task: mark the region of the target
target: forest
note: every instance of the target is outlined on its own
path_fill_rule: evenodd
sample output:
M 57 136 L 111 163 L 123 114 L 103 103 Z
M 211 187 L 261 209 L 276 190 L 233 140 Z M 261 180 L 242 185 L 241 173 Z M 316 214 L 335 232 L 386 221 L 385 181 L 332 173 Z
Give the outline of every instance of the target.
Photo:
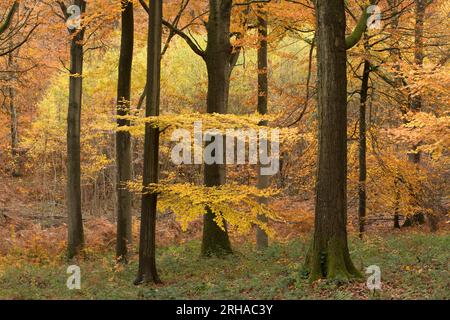
M 0 4 L 0 300 L 374 300 L 450 300 L 450 92 L 450 2 L 445 0 L 2 0 Z

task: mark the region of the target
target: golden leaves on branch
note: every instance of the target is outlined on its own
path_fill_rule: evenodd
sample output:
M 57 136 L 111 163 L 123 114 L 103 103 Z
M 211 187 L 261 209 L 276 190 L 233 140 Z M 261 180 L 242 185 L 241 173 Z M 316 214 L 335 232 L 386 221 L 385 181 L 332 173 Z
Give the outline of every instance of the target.
M 153 184 L 143 188 L 141 182 L 131 181 L 127 186 L 131 191 L 142 194 L 143 193 L 158 193 L 158 208 L 160 212 L 172 211 L 181 225 L 183 230 L 187 229 L 189 223 L 203 216 L 208 208 L 216 215 L 215 220 L 219 227 L 224 228 L 224 221 L 226 221 L 228 226 L 234 228 L 240 233 L 248 233 L 254 225 L 257 225 L 270 234 L 270 230 L 267 223 L 261 222 L 258 218 L 259 215 L 265 216 L 271 219 L 275 219 L 280 220 L 277 215 L 269 206 L 259 203 L 258 199 L 272 197 L 280 193 L 278 190 L 271 188 L 261 190 L 256 187 L 252 186 L 239 185 L 235 183 L 231 183 L 215 187 L 207 187 L 188 183 L 168 184 L 164 182 L 159 184 Z

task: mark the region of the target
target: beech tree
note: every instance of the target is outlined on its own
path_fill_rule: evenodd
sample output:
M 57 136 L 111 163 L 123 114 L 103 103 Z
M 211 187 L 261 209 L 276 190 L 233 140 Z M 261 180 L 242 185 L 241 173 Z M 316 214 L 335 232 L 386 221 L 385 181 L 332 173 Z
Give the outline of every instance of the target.
M 117 193 L 117 232 L 116 255 L 119 260 L 126 262 L 128 253 L 128 245 L 131 243 L 132 231 L 131 195 L 126 186 L 126 182 L 132 179 L 132 165 L 131 142 L 131 137 L 128 131 L 119 130 L 116 134 L 116 151 L 117 173 L 117 183 L 116 187 Z M 119 127 L 130 125 L 130 121 L 121 117 L 129 115 L 130 111 L 131 89 L 131 77 L 133 57 L 134 35 L 134 25 L 133 2 L 126 0 L 121 0 L 122 11 L 121 16 L 122 25 L 121 36 L 121 45 L 119 63 L 117 100 L 117 107 L 118 123 Z
M 70 48 L 70 66 L 69 99 L 67 121 L 67 203 L 68 225 L 68 257 L 71 258 L 79 254 L 84 245 L 84 236 L 81 205 L 81 179 L 80 146 L 80 133 L 83 84 L 84 38 L 85 28 L 81 22 L 79 27 L 74 24 L 68 28 L 71 37 Z M 73 4 L 79 8 L 81 16 L 86 12 L 86 2 L 83 0 L 74 0 Z M 67 20 L 70 17 L 67 6 L 61 1 L 57 1 L 60 7 L 63 15 Z
M 157 283 L 161 282 L 159 278 L 156 266 L 156 236 L 157 192 L 150 187 L 158 182 L 159 156 L 159 139 L 160 129 L 147 122 L 145 129 L 143 183 L 143 190 L 141 206 L 141 219 L 139 253 L 139 269 L 135 284 L 146 283 L 150 282 Z M 155 116 L 159 116 L 160 94 L 161 41 L 162 35 L 162 0 L 151 0 L 149 7 L 149 12 L 147 60 L 147 73 L 148 95 L 146 101 L 146 117 Z
M 267 42 L 268 30 L 267 13 L 265 5 L 258 5 L 257 19 L 258 37 L 257 62 L 258 66 L 258 99 L 257 112 L 262 115 L 266 115 L 268 112 L 268 40 Z M 264 230 L 257 226 L 256 227 L 256 239 L 257 249 L 262 250 L 268 247 L 268 243 L 269 241 L 268 236 Z M 264 189 L 270 186 L 270 177 L 266 175 L 261 175 L 260 167 L 258 170 L 258 188 Z M 267 218 L 264 216 L 259 216 L 262 221 L 267 222 Z M 266 204 L 268 203 L 267 199 L 263 198 L 259 200 Z M 260 125 L 267 125 L 267 121 L 262 121 Z
M 347 57 L 347 50 L 356 45 L 366 29 L 368 14 L 365 8 L 352 34 L 346 37 L 346 25 L 345 4 L 343 0 L 336 1 L 316 0 L 315 4 L 317 28 L 316 32 L 317 54 L 317 86 L 319 129 L 319 139 L 318 162 L 315 207 L 315 224 L 313 242 L 307 257 L 306 266 L 310 273 L 310 280 L 314 281 L 319 278 L 340 279 L 348 279 L 360 275 L 350 258 L 347 240 L 347 73 L 346 69 Z
M 226 114 L 228 105 L 229 87 L 231 72 L 237 61 L 239 54 L 239 49 L 233 48 L 230 39 L 231 32 L 230 31 L 232 4 L 232 0 L 209 0 L 209 18 L 205 23 L 207 31 L 207 46 L 205 50 L 202 50 L 195 41 L 179 28 L 164 20 L 161 22 L 174 33 L 183 38 L 193 51 L 205 61 L 208 75 L 207 109 L 207 113 L 213 113 Z M 220 228 L 214 219 L 215 215 L 207 206 L 203 222 L 202 255 L 207 256 L 228 254 L 232 252 L 230 241 L 228 235 L 226 223 L 224 223 L 224 229 Z M 204 169 L 204 184 L 208 187 L 219 186 L 225 184 L 226 178 L 225 164 L 205 164 Z M 140 3 L 146 8 L 145 3 L 141 0 Z M 213 143 L 213 140 L 206 143 Z

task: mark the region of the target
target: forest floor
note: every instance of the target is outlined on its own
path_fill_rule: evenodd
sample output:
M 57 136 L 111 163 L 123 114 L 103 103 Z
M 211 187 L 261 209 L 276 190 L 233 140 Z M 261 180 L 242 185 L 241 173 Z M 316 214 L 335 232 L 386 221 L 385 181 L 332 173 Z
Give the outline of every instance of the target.
M 372 235 L 367 239 L 362 241 L 356 238 L 351 239 L 351 255 L 360 271 L 373 264 L 381 268 L 382 291 L 372 292 L 366 287 L 366 280 L 344 283 L 321 281 L 311 284 L 300 271 L 309 242 L 304 237 L 284 243 L 273 243 L 267 251 L 258 254 L 249 243 L 234 246 L 235 254 L 222 259 L 216 258 L 203 258 L 199 257 L 200 245 L 198 239 L 177 245 L 170 245 L 158 248 L 157 264 L 163 285 L 134 286 L 133 282 L 137 269 L 137 256 L 135 252 L 128 267 L 116 264 L 112 250 L 106 251 L 86 250 L 83 258 L 75 263 L 81 268 L 81 290 L 69 290 L 66 286 L 68 264 L 63 253 L 53 256 L 36 244 L 35 248 L 13 250 L 0 257 L 0 299 L 450 299 L 450 276 L 449 272 L 450 250 L 450 237 L 448 233 L 431 234 L 415 231 L 379 236 Z
M 275 236 L 268 250 L 261 253 L 254 251 L 254 234 L 243 236 L 229 230 L 235 253 L 225 259 L 200 257 L 201 221 L 192 223 L 185 233 L 171 215 L 159 216 L 157 227 L 158 251 L 157 264 L 163 284 L 135 287 L 133 283 L 137 270 L 137 246 L 130 247 L 132 254 L 129 265 L 125 266 L 116 263 L 114 256 L 115 226 L 112 217 L 87 215 L 84 222 L 86 242 L 86 248 L 78 261 L 67 261 L 65 256 L 66 232 L 64 208 L 39 198 L 31 193 L 26 181 L 3 179 L 0 188 L 0 299 L 450 299 L 450 224 L 443 220 L 438 232 L 430 233 L 428 227 L 404 228 L 394 231 L 390 221 L 382 225 L 372 225 L 363 241 L 355 237 L 355 222 L 349 221 L 351 255 L 355 264 L 363 273 L 368 266 L 377 265 L 381 270 L 382 291 L 372 292 L 366 286 L 367 275 L 359 281 L 344 283 L 321 281 L 311 284 L 301 271 L 309 243 L 313 220 L 311 203 L 297 202 L 293 199 L 279 200 L 283 206 L 282 211 L 291 218 L 289 223 L 273 225 Z M 81 270 L 81 290 L 69 290 L 66 285 L 68 265 L 77 264 Z M 135 218 L 133 244 L 137 243 L 139 224 Z

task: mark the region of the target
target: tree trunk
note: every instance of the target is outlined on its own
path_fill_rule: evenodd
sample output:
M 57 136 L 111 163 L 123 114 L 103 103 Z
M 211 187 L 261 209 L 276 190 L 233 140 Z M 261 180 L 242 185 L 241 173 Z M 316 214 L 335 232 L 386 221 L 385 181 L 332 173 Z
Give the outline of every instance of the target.
M 399 181 L 398 177 L 395 177 L 394 181 L 395 195 L 395 206 L 394 211 L 395 209 L 394 216 L 394 229 L 400 229 L 400 217 L 399 213 L 400 207 L 400 192 L 398 188 Z
M 415 0 L 415 9 L 416 19 L 414 37 L 414 61 L 417 75 L 419 74 L 421 69 L 423 65 L 424 56 L 423 47 L 423 37 L 424 27 L 425 11 L 426 7 L 425 0 Z M 420 93 L 410 98 L 410 107 L 411 111 L 415 112 L 419 112 L 422 107 L 422 98 Z M 418 143 L 413 148 L 413 152 L 408 154 L 408 158 L 411 162 L 416 164 L 420 163 L 420 152 L 417 151 Z
M 264 115 L 268 113 L 268 55 L 267 32 L 267 12 L 264 6 L 260 6 L 258 12 L 258 35 L 259 45 L 257 54 L 258 64 L 258 103 L 257 110 L 259 114 Z M 258 250 L 265 250 L 268 246 L 268 236 L 264 230 L 257 226 L 256 229 L 256 244 Z M 266 175 L 261 175 L 261 168 L 258 168 L 258 188 L 263 189 L 269 187 L 270 183 L 270 177 Z M 268 199 L 262 198 L 258 200 L 262 204 L 268 204 Z M 258 217 L 263 223 L 267 223 L 267 217 L 263 216 Z M 267 121 L 263 121 L 259 124 L 266 127 Z
M 83 247 L 84 243 L 84 238 L 81 207 L 81 177 L 80 154 L 80 127 L 82 99 L 82 83 L 83 61 L 83 43 L 85 30 L 83 26 L 83 29 L 71 31 L 72 36 L 70 52 L 70 73 L 69 96 L 69 101 L 67 123 L 67 199 L 68 221 L 68 256 L 71 258 L 78 254 Z M 74 4 L 79 6 L 82 14 L 85 13 L 86 3 L 84 0 L 75 0 Z
M 15 90 L 13 87 L 9 87 L 8 93 L 9 97 L 9 105 L 10 121 L 11 143 L 11 154 L 13 162 L 13 166 L 12 175 L 14 177 L 21 177 L 21 163 L 20 154 L 18 148 L 19 141 L 18 138 L 18 120 L 17 111 L 15 105 Z
M 15 104 L 15 95 L 16 91 L 14 86 L 16 78 L 16 72 L 17 70 L 15 60 L 15 52 L 8 53 L 8 69 L 11 73 L 9 80 L 12 84 L 8 88 L 9 107 L 10 121 L 11 145 L 11 153 L 13 164 L 12 176 L 17 177 L 21 176 L 20 153 L 19 155 L 18 148 L 19 141 L 18 136 L 18 119 L 17 110 Z M 11 48 L 14 46 L 11 40 L 10 47 Z
M 310 272 L 310 280 L 312 281 L 322 278 L 345 280 L 359 275 L 350 258 L 347 240 L 347 141 L 347 91 L 345 30 L 346 26 L 345 9 L 344 1 L 315 0 L 316 10 L 317 27 L 318 91 L 319 137 L 318 167 L 316 193 L 315 226 L 313 243 L 307 258 L 306 265 Z
M 367 173 L 366 152 L 367 148 L 366 123 L 366 112 L 370 71 L 370 62 L 367 60 L 364 61 L 364 69 L 362 79 L 360 95 L 359 130 L 359 187 L 358 191 L 359 201 L 358 213 L 359 221 L 359 235 L 361 239 L 365 231 L 366 219 L 366 185 Z
M 18 145 L 18 121 L 16 109 L 14 101 L 15 99 L 15 90 L 12 86 L 9 89 L 9 106 L 11 125 L 11 153 L 13 157 L 16 157 L 17 153 Z
M 423 43 L 424 24 L 426 5 L 427 0 L 415 0 L 415 9 L 416 19 L 414 37 L 414 62 L 418 72 L 419 72 L 423 65 L 424 58 Z M 420 94 L 419 94 L 412 97 L 411 106 L 412 111 L 420 111 L 422 104 L 422 98 Z
M 126 187 L 126 182 L 132 179 L 131 137 L 129 131 L 117 131 L 116 136 L 117 187 L 117 232 L 116 255 L 119 261 L 127 262 L 128 254 L 128 246 L 131 242 L 132 238 L 131 194 Z M 130 111 L 131 89 L 131 79 L 133 55 L 134 35 L 134 26 L 133 3 L 126 0 L 122 0 L 122 23 L 121 46 L 119 64 L 117 104 L 117 116 L 128 116 Z M 122 119 L 117 120 L 119 126 L 129 126 L 131 121 Z
M 422 69 L 424 58 L 423 38 L 424 28 L 424 24 L 426 5 L 426 0 L 415 0 L 415 10 L 416 18 L 414 36 L 414 60 L 417 76 L 420 72 L 421 67 Z M 420 112 L 422 105 L 422 97 L 420 93 L 410 98 L 410 110 L 413 112 Z M 408 157 L 411 162 L 416 164 L 420 163 L 420 152 L 417 151 L 418 144 L 413 147 L 414 151 L 408 154 Z
M 205 59 L 207 67 L 208 76 L 207 113 L 214 113 L 227 114 L 227 109 L 231 69 L 232 47 L 230 41 L 230 20 L 231 16 L 232 0 L 210 0 L 210 13 L 207 25 L 207 46 L 205 54 Z M 225 230 L 221 229 L 214 220 L 215 214 L 207 207 L 204 219 L 202 249 L 202 255 L 206 256 L 215 255 L 222 255 L 232 253 L 230 242 L 225 222 Z M 209 187 L 223 185 L 226 180 L 226 175 L 225 166 L 221 164 L 213 164 L 209 165 L 205 164 L 204 181 L 205 186 Z
M 157 194 L 148 189 L 149 185 L 158 183 L 159 151 L 159 128 L 155 128 L 151 124 L 147 123 L 145 129 L 144 157 L 143 180 L 143 189 L 141 213 L 140 241 L 139 256 L 139 268 L 137 277 L 135 284 L 152 282 L 157 283 L 161 282 L 158 275 L 156 265 L 156 225 L 157 203 Z M 147 66 L 147 82 L 149 86 L 148 96 L 146 100 L 146 117 L 155 116 L 159 116 L 160 92 L 161 43 L 162 33 L 162 0 L 150 1 L 149 14 L 148 51 Z

